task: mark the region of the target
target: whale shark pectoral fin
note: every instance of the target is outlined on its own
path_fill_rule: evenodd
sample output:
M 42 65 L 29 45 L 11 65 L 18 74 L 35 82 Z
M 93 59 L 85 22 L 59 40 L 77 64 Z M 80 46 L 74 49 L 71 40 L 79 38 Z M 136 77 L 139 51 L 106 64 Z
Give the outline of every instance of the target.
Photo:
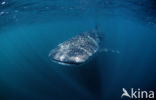
M 109 49 L 107 48 L 100 48 L 99 51 L 100 53 L 105 52 L 105 53 L 109 52 Z
M 109 53 L 110 52 L 111 53 L 120 54 L 120 52 L 121 51 L 117 50 L 110 49 L 103 47 L 99 49 L 100 54 L 101 53 L 106 52 L 104 53 Z

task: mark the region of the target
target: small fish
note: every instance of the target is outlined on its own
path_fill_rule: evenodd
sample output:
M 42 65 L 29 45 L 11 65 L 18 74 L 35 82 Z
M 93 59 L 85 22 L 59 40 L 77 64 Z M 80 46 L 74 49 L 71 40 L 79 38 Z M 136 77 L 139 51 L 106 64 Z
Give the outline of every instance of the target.
M 86 32 L 84 32 L 60 44 L 55 48 L 51 50 L 48 56 L 50 59 L 50 60 L 59 64 L 66 65 L 78 65 L 83 64 L 89 60 L 91 58 L 99 51 L 101 42 L 103 37 L 103 33 L 102 35 L 101 33 L 97 31 L 97 27 L 94 31 Z

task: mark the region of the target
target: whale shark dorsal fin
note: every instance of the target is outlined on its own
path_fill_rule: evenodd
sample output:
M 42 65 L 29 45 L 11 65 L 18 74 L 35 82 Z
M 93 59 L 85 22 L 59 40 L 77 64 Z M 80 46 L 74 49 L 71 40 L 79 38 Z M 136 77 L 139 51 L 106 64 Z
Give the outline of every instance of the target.
M 98 34 L 103 32 L 100 32 L 99 25 L 97 23 L 94 27 L 94 31 L 98 33 Z
M 95 28 L 96 29 L 94 30 L 99 31 L 99 27 L 96 23 Z

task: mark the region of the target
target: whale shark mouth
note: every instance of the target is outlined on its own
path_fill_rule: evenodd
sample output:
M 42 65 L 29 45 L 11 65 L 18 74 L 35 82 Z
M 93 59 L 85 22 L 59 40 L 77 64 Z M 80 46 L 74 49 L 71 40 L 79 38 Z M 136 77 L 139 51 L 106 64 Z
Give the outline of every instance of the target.
M 70 62 L 62 61 L 54 59 L 51 59 L 52 62 L 57 63 L 63 65 L 71 66 L 74 65 L 81 65 L 83 63 L 74 62 Z

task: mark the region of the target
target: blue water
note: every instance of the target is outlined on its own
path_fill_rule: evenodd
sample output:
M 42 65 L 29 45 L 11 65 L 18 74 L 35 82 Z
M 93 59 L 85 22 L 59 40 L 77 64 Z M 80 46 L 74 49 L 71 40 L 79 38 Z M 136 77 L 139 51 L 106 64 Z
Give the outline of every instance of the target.
M 0 0 L 0 100 L 115 100 L 121 100 L 122 88 L 130 89 L 131 88 L 147 90 L 155 90 L 156 79 L 155 75 L 156 71 L 156 27 L 156 2 L 153 0 L 90 0 L 67 0 L 69 1 L 61 0 Z M 111 50 L 119 50 L 120 54 L 108 52 L 109 53 L 104 52 L 100 53 L 89 62 L 81 66 L 63 66 L 52 62 L 48 59 L 48 55 L 51 49 L 55 48 L 60 43 L 82 32 L 94 29 L 96 23 L 98 25 L 100 31 L 104 32 L 104 39 L 103 44 L 104 48 L 108 48 Z

